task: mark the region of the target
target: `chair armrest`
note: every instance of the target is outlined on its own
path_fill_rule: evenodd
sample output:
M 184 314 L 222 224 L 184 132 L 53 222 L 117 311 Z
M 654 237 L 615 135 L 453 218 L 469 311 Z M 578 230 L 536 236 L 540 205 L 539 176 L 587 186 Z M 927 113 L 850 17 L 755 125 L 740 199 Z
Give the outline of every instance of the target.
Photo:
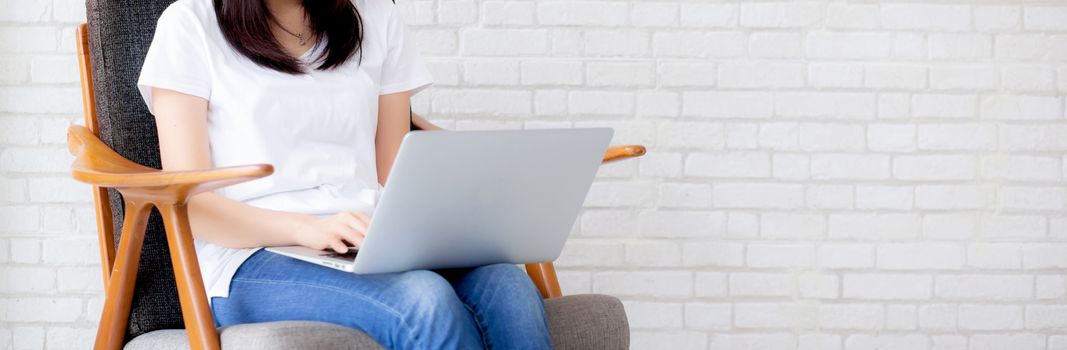
M 74 179 L 100 187 L 116 188 L 122 195 L 125 214 L 119 246 L 112 260 L 109 240 L 101 233 L 103 249 L 105 263 L 110 265 L 110 273 L 105 275 L 106 298 L 97 333 L 95 349 L 120 349 L 123 343 L 148 219 L 152 207 L 158 208 L 163 220 L 183 316 L 192 347 L 198 349 L 219 349 L 219 339 L 209 307 L 197 259 L 188 217 L 187 200 L 192 195 L 270 175 L 273 171 L 273 166 L 265 164 L 185 171 L 164 171 L 140 165 L 121 156 L 101 141 L 87 128 L 76 125 L 68 128 L 68 148 L 75 158 L 70 170 Z
M 170 198 L 182 204 L 191 195 L 271 175 L 274 168 L 268 164 L 226 167 L 201 170 L 167 171 L 146 167 L 126 159 L 111 149 L 86 128 L 75 124 L 68 129 L 68 148 L 76 158 L 71 167 L 72 178 L 79 181 L 102 187 L 119 188 L 126 195 L 137 193 L 151 194 L 150 199 L 161 200 L 164 193 L 170 194 Z
M 620 146 L 613 146 L 608 148 L 602 162 L 607 163 L 630 158 L 643 156 L 647 152 L 645 146 L 639 145 L 624 145 Z

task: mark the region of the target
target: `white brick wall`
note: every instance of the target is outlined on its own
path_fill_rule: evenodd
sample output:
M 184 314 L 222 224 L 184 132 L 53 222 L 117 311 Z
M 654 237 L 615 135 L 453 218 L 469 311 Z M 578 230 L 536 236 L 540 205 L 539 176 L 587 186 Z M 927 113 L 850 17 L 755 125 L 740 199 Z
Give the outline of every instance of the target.
M 444 126 L 458 129 L 614 126 L 617 143 L 645 143 L 651 152 L 640 160 L 604 166 L 558 265 L 564 293 L 606 293 L 622 297 L 629 312 L 635 349 L 1067 349 L 1067 58 L 1067 0 L 746 1 L 648 0 L 403 0 L 437 84 L 414 100 L 415 109 Z M 81 121 L 81 107 L 74 64 L 72 26 L 85 20 L 82 1 L 0 0 L 0 349 L 86 348 L 102 306 L 95 229 L 88 188 L 66 178 L 65 126 Z

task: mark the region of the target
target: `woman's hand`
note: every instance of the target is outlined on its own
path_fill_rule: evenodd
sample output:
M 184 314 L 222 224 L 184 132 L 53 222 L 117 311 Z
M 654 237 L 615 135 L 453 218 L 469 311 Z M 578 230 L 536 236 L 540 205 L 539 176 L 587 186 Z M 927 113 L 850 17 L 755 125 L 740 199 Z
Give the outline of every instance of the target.
M 297 228 L 294 237 L 298 244 L 310 248 L 320 250 L 331 249 L 338 253 L 347 253 L 349 246 L 359 247 L 362 243 L 370 222 L 370 218 L 367 214 L 360 212 L 341 212 L 328 217 L 312 217 Z

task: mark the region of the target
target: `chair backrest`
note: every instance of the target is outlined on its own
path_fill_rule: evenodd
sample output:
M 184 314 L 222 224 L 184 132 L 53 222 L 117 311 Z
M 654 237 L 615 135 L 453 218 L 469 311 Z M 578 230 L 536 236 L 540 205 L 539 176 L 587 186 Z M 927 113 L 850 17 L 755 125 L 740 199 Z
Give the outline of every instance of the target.
M 127 159 L 149 167 L 160 168 L 159 150 L 154 118 L 148 111 L 136 88 L 136 82 L 159 16 L 175 0 L 87 0 L 87 33 L 90 69 L 97 129 L 93 130 L 109 146 Z M 163 223 L 160 214 L 154 209 L 147 226 L 126 335 L 126 340 L 154 330 L 183 328 L 183 321 Z M 119 241 L 124 212 L 121 194 L 110 189 L 98 205 L 108 208 L 97 208 L 98 213 L 110 212 L 113 228 L 100 231 L 102 235 L 115 235 L 114 239 L 101 239 L 113 244 Z

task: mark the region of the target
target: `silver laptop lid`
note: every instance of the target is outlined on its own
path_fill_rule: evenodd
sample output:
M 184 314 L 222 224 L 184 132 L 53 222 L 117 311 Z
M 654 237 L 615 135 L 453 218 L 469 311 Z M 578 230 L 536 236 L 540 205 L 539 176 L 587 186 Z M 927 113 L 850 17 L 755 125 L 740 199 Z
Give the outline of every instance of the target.
M 518 263 L 553 261 L 558 257 L 575 221 L 613 134 L 609 128 L 547 130 L 412 132 L 405 137 L 355 265 L 356 273 L 390 272 L 423 268 L 461 267 L 503 262 Z

